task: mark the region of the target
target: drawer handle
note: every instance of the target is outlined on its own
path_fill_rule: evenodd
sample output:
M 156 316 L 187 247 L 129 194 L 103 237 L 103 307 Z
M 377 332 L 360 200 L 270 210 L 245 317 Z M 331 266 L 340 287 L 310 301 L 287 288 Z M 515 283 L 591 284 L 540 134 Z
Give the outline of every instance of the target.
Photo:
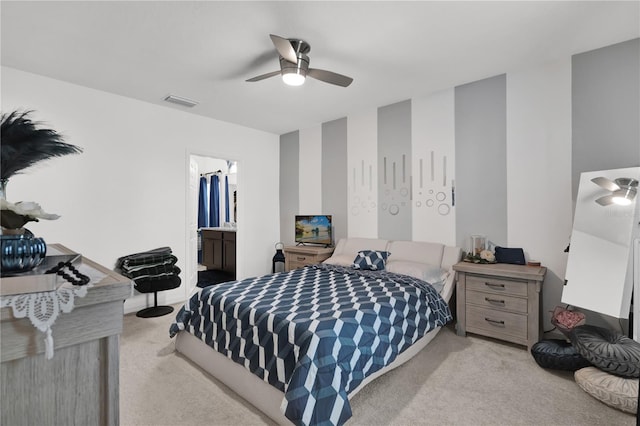
M 493 283 L 485 282 L 485 285 L 491 287 L 504 289 L 505 287 L 505 285 L 503 284 L 497 284 Z
M 487 297 L 485 297 L 485 301 L 489 302 L 490 303 L 500 304 L 504 305 L 505 304 L 505 300 L 492 299 Z
M 298 261 L 302 261 L 306 260 L 306 257 L 302 257 L 298 256 L 297 259 Z
M 497 325 L 504 326 L 505 322 L 502 320 L 495 320 L 488 318 L 485 317 L 485 321 L 486 321 L 493 324 Z

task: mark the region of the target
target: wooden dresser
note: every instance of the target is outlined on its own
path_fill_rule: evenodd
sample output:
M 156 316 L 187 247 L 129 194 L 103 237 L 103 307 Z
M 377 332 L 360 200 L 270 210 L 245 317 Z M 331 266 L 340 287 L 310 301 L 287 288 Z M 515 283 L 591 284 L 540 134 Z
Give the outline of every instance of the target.
M 132 281 L 84 257 L 81 261 L 83 265 L 98 271 L 96 276 L 103 277 L 99 282 L 95 282 L 84 297 L 76 297 L 73 310 L 68 313 L 60 313 L 52 327 L 54 354 L 50 360 L 45 357 L 44 333 L 35 328 L 28 318 L 14 318 L 11 307 L 1 308 L 1 342 L 0 425 L 119 425 L 119 338 L 123 325 L 123 301 L 132 294 Z M 64 254 L 73 253 L 63 246 L 53 244 L 48 245 Z
M 544 267 L 503 264 L 477 264 L 465 262 L 460 262 L 452 267 L 457 272 L 457 326 L 457 334 L 463 336 L 469 332 L 524 345 L 529 348 L 540 339 L 540 293 L 546 271 Z
M 299 246 L 288 246 L 284 248 L 285 260 L 285 271 L 288 271 L 310 265 L 320 263 L 330 257 L 335 249 L 332 246 L 327 248 L 323 247 L 305 246 L 301 245 Z

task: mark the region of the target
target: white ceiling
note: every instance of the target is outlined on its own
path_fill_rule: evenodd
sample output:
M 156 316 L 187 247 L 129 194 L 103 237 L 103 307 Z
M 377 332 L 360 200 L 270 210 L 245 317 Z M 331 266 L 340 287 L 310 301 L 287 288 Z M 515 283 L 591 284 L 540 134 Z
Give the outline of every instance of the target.
M 1 64 L 41 75 L 278 134 L 309 127 L 338 118 L 506 72 L 515 71 L 640 36 L 640 1 L 462 2 L 349 2 L 271 1 L 249 2 L 191 1 L 108 1 L 34 2 L 1 1 Z M 355 80 L 347 89 L 310 79 L 302 87 L 288 87 L 277 77 L 253 83 L 244 82 L 248 78 L 279 69 L 278 59 L 268 34 L 302 38 L 311 44 L 310 66 L 349 75 Z M 168 93 L 196 100 L 200 104 L 190 109 L 161 101 Z

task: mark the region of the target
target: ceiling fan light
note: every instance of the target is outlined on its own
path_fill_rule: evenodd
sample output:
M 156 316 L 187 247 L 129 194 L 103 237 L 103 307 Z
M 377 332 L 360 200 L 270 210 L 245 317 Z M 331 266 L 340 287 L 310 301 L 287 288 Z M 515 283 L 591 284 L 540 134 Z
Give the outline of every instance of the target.
M 284 83 L 290 86 L 300 86 L 304 84 L 307 74 L 309 62 L 308 57 L 300 51 L 298 54 L 297 63 L 292 63 L 281 57 L 280 62 L 282 77 Z
M 632 188 L 627 188 L 616 191 L 613 193 L 612 202 L 618 205 L 625 206 L 631 205 L 633 200 L 634 200 L 636 195 L 636 191 Z
M 613 197 L 612 199 L 613 203 L 614 203 L 621 206 L 627 206 L 631 204 L 631 200 L 627 198 L 623 197 Z
M 284 83 L 290 86 L 300 86 L 304 84 L 305 80 L 305 76 L 300 73 L 295 72 L 295 70 L 288 72 L 285 70 L 282 75 L 282 79 Z

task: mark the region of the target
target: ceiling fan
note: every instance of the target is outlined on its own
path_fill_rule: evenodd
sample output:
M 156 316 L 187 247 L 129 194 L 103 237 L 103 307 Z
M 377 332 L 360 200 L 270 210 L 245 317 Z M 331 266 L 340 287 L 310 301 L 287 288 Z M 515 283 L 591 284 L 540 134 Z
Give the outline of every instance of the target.
M 618 178 L 613 181 L 604 177 L 598 177 L 591 179 L 591 181 L 603 188 L 611 192 L 611 194 L 599 198 L 594 201 L 603 206 L 607 206 L 612 204 L 625 205 L 630 205 L 633 201 L 637 193 L 638 180 L 631 178 Z
M 278 75 L 282 75 L 282 79 L 287 85 L 298 86 L 303 84 L 307 76 L 320 80 L 324 82 L 344 87 L 349 86 L 354 79 L 334 72 L 313 68 L 309 68 L 309 58 L 307 55 L 310 50 L 310 45 L 304 41 L 299 39 L 288 39 L 272 34 L 270 37 L 279 55 L 280 66 L 281 70 L 271 72 L 257 76 L 247 80 L 247 82 L 255 82 Z

